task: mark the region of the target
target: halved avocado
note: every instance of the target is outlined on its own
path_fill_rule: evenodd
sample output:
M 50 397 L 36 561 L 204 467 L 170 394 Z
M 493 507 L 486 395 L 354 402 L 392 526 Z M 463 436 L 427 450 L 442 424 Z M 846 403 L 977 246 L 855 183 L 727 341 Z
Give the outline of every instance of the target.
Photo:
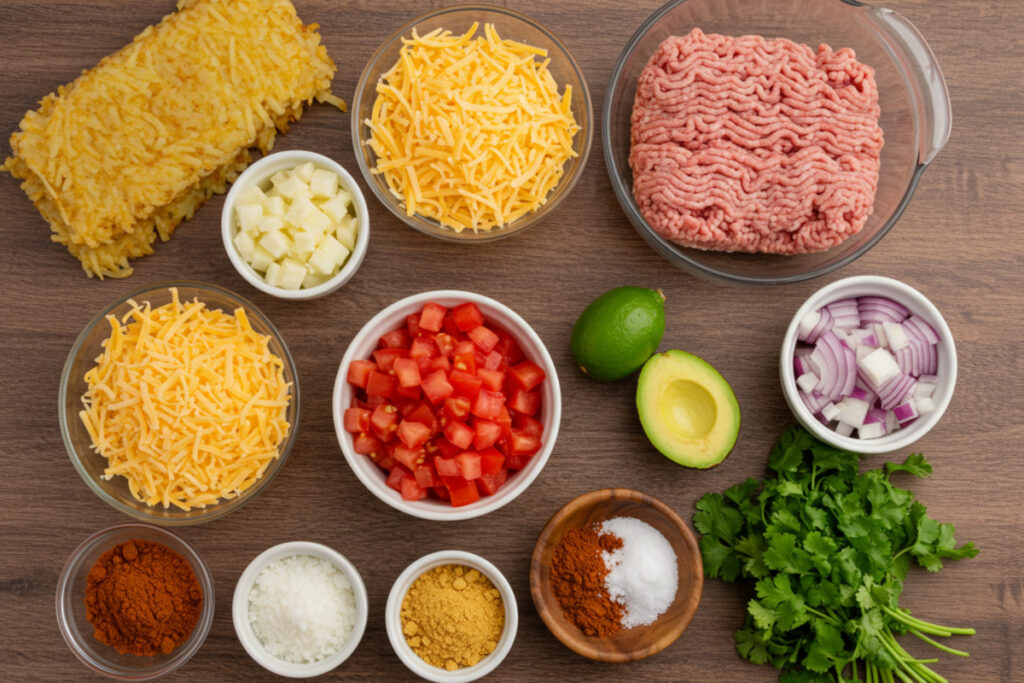
M 637 407 L 641 423 L 649 440 L 665 456 L 683 466 L 705 469 L 717 465 L 730 453 L 736 441 L 740 426 L 740 409 L 733 390 L 717 370 L 698 356 L 679 350 L 671 350 L 652 356 L 644 366 L 638 380 Z

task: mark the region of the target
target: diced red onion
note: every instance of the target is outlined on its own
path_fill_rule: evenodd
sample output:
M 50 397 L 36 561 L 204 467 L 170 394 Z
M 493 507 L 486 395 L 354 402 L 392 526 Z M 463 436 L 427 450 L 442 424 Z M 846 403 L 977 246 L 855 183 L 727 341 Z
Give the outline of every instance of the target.
M 805 316 L 798 325 L 797 336 L 799 340 L 793 362 L 801 399 L 815 418 L 841 435 L 851 435 L 855 429 L 860 439 L 876 438 L 905 427 L 920 416 L 935 411 L 934 393 L 937 385 L 939 335 L 931 325 L 899 303 L 882 296 L 864 296 L 834 301 Z

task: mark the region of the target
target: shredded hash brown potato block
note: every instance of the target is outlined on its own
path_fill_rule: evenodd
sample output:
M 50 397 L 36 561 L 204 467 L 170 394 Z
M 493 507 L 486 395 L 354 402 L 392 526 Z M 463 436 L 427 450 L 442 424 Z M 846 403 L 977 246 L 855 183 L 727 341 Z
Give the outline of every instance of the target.
M 222 193 L 250 161 L 249 148 L 256 147 L 265 153 L 272 148 L 275 135 L 301 116 L 304 102 L 327 101 L 344 109 L 344 103 L 329 92 L 335 68 L 320 40 L 316 24 L 303 26 L 290 0 L 179 0 L 179 10 L 143 31 L 128 45 L 73 81 L 43 98 L 38 109 L 27 113 L 9 142 L 14 153 L 0 168 L 23 180 L 22 187 L 51 227 L 53 240 L 67 246 L 90 276 L 124 277 L 133 272 L 128 259 L 152 253 L 155 239 L 168 240 L 176 226 L 214 193 Z
M 84 374 L 88 386 L 80 417 L 90 435 L 94 449 L 109 461 L 103 478 L 125 477 L 132 497 L 149 506 L 174 506 L 186 511 L 236 497 L 255 483 L 275 458 L 291 427 L 286 416 L 292 385 L 284 380 L 284 361 L 269 349 L 270 337 L 254 331 L 241 307 L 233 315 L 210 309 L 196 299 L 182 303 L 173 287 L 171 302 L 157 308 L 131 301 L 132 308 L 121 320 L 108 315 L 111 333 L 95 366 Z

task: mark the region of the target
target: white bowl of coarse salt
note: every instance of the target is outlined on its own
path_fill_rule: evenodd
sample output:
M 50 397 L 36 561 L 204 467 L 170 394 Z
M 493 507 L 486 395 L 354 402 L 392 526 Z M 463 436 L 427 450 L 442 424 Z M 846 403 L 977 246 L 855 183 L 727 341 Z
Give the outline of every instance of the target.
M 235 631 L 245 650 L 255 661 L 268 670 L 281 676 L 302 678 L 320 675 L 336 668 L 352 654 L 362 637 L 368 617 L 368 600 L 366 588 L 356 567 L 341 554 L 322 544 L 307 542 L 288 542 L 270 548 L 254 559 L 239 578 L 233 598 L 232 612 Z

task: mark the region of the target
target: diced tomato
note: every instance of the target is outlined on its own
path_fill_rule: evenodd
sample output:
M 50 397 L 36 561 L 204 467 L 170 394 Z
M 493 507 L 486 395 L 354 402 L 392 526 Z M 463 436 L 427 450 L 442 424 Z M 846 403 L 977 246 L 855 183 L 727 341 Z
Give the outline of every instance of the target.
M 442 401 L 453 393 L 454 389 L 446 377 L 444 371 L 439 370 L 430 374 L 423 378 L 421 386 L 424 393 L 431 403 L 436 404 Z
M 383 446 L 380 440 L 369 434 L 365 433 L 361 433 L 354 436 L 353 441 L 353 450 L 358 454 L 370 456 L 374 454 L 380 454 L 383 450 Z
M 453 420 L 448 423 L 443 430 L 446 438 L 450 442 L 461 449 L 467 449 L 473 443 L 475 431 L 462 422 Z
M 387 442 L 393 437 L 398 425 L 399 417 L 397 408 L 389 404 L 383 404 L 376 407 L 371 415 L 370 419 L 371 427 L 375 435 L 382 441 Z
M 521 430 L 513 429 L 511 435 L 509 450 L 509 455 L 532 455 L 540 449 L 541 443 L 538 437 L 527 434 Z
M 500 352 L 506 363 L 511 366 L 522 361 L 525 357 L 521 349 L 515 339 L 508 333 L 503 330 L 498 329 L 494 331 L 499 335 L 499 341 L 495 349 Z
M 351 362 L 347 374 L 347 380 L 349 383 L 359 387 L 365 389 L 371 373 L 378 368 L 375 362 L 368 360 L 357 360 Z
M 444 317 L 447 310 L 444 306 L 431 302 L 424 305 L 418 322 L 421 329 L 431 332 L 439 332 L 442 327 Z
M 447 374 L 451 369 L 451 362 L 447 356 L 439 356 L 430 360 L 429 369 L 428 367 L 429 372 L 441 371 Z
M 419 368 L 415 360 L 408 358 L 398 358 L 394 360 L 394 371 L 400 386 L 406 388 L 419 386 L 421 382 L 421 376 Z
M 450 356 L 458 342 L 454 337 L 446 333 L 440 333 L 434 336 L 434 341 L 439 350 L 440 354 L 444 356 Z
M 416 447 L 411 447 L 403 443 L 397 442 L 391 450 L 391 457 L 398 461 L 402 465 L 412 471 L 421 465 L 426 459 L 423 449 L 416 449 Z
M 540 405 L 540 396 L 538 392 L 519 389 L 515 389 L 512 393 L 508 405 L 511 410 L 527 415 L 535 415 Z
M 367 382 L 366 390 L 369 397 L 378 396 L 386 398 L 390 397 L 397 382 L 393 376 L 374 370 L 371 373 Z
M 412 340 L 409 350 L 409 358 L 415 361 L 420 369 L 424 370 L 430 366 L 430 360 L 439 356 L 440 352 L 436 344 L 433 339 L 422 337 L 418 337 Z
M 481 475 L 481 458 L 479 454 L 474 452 L 467 451 L 457 455 L 456 460 L 460 476 L 467 480 L 478 479 Z
M 453 315 L 453 313 L 450 309 L 445 316 L 442 327 L 442 331 L 453 336 L 460 334 L 460 331 L 456 324 Z
M 493 420 L 502 428 L 502 438 L 509 439 L 511 436 L 512 420 L 506 406 L 502 405 L 499 415 Z
M 403 387 L 399 384 L 396 384 L 393 393 L 395 397 L 401 397 L 402 399 L 411 400 L 415 403 L 414 399 L 420 399 L 421 390 L 419 386 Z
M 442 477 L 450 495 L 451 503 L 453 507 L 458 507 L 470 504 L 479 500 L 479 493 L 475 484 L 473 481 L 468 481 L 460 477 Z
M 458 476 L 458 466 L 456 457 L 449 458 L 435 458 L 432 463 L 440 477 L 451 477 Z
M 403 348 L 382 348 L 374 351 L 373 355 L 378 367 L 378 370 L 383 373 L 391 373 L 394 363 L 397 358 L 406 357 L 408 352 Z
M 410 346 L 411 338 L 409 332 L 403 328 L 399 328 L 384 334 L 380 339 L 379 345 L 384 348 L 397 348 L 406 349 Z
M 492 446 L 479 451 L 481 458 L 481 470 L 482 474 L 494 474 L 503 468 L 505 460 L 505 456 Z
M 490 419 L 498 417 L 504 404 L 505 398 L 502 393 L 485 389 L 481 389 L 474 402 L 472 410 L 473 415 L 481 418 Z
M 430 437 L 430 428 L 418 421 L 402 420 L 397 429 L 397 436 L 409 449 L 419 449 Z
M 438 486 L 443 486 L 443 482 L 437 474 L 432 464 L 428 463 L 424 463 L 412 471 L 417 483 L 423 488 L 426 489 Z
M 444 414 L 458 420 L 465 420 L 469 417 L 472 405 L 471 401 L 468 397 L 458 396 L 454 396 L 445 399 L 442 410 Z
M 433 442 L 441 456 L 445 458 L 453 458 L 460 452 L 463 450 L 446 439 L 446 438 L 441 437 L 434 440 Z
M 477 375 L 480 379 L 484 387 L 493 391 L 500 391 L 504 382 L 505 377 L 505 373 L 497 370 L 489 370 L 485 368 L 478 368 Z
M 414 339 L 418 337 L 422 334 L 419 328 L 419 322 L 420 314 L 410 314 L 405 317 L 406 325 L 406 329 L 410 337 Z
M 372 410 L 381 405 L 388 403 L 388 398 L 383 396 L 375 395 L 373 396 L 367 396 L 366 405 L 368 409 Z
M 402 465 L 412 471 L 423 464 L 425 460 L 425 455 L 423 449 L 414 447 L 409 447 L 403 443 L 397 443 L 391 451 L 391 456 L 397 460 Z
M 454 308 L 452 312 L 452 317 L 457 327 L 460 331 L 467 332 L 483 324 L 484 322 L 484 317 L 475 303 L 471 302 L 466 302 Z
M 476 356 L 475 347 L 471 341 L 464 341 L 458 343 L 455 347 L 452 359 L 452 365 L 455 370 L 460 370 L 474 375 L 476 371 Z
M 479 376 L 470 374 L 459 370 L 453 370 L 448 374 L 448 379 L 454 389 L 454 393 L 472 399 L 476 397 L 482 385 L 482 380 Z
M 401 490 L 401 482 L 406 479 L 412 479 L 411 473 L 406 469 L 400 465 L 394 465 L 385 481 L 386 485 L 396 490 Z
M 517 471 L 527 467 L 532 456 L 528 455 L 510 455 L 506 460 L 506 466 L 508 470 Z
M 467 333 L 472 342 L 484 353 L 490 353 L 500 340 L 497 334 L 485 326 L 480 325 Z
M 370 427 L 370 419 L 371 411 L 365 409 L 355 408 L 347 408 L 344 413 L 344 427 L 346 431 L 356 434 L 368 431 Z
M 502 467 L 500 470 L 494 473 L 483 473 L 477 483 L 478 488 L 481 494 L 489 496 L 497 492 L 506 481 L 508 477 L 508 471 Z
M 387 483 L 409 501 L 429 495 L 458 507 L 477 501 L 481 495 L 493 495 L 506 481 L 510 472 L 525 467 L 541 446 L 543 426 L 535 417 L 543 402 L 537 387 L 545 380 L 543 369 L 525 357 L 515 338 L 503 330 L 489 325 L 476 305 L 468 303 L 449 309 L 432 302 L 416 313 L 405 316 L 404 325 L 383 334 L 371 359 L 351 362 L 346 377 L 355 388 L 352 402 L 344 415 L 344 428 L 351 433 L 356 452 L 369 456 L 387 474 Z
M 543 382 L 546 377 L 544 370 L 537 364 L 528 359 L 509 368 L 509 375 L 519 386 L 528 391 L 533 389 Z
M 474 422 L 474 432 L 473 445 L 478 451 L 493 446 L 501 437 L 502 433 L 502 429 L 496 422 L 486 419 L 476 419 Z
M 421 403 L 412 411 L 406 417 L 406 419 L 419 422 L 427 426 L 432 434 L 438 430 L 439 426 L 436 416 L 427 403 Z
M 496 350 L 493 350 L 486 355 L 483 365 L 485 369 L 494 371 L 495 370 L 499 370 L 504 362 L 501 353 Z
M 420 486 L 414 478 L 406 478 L 401 481 L 400 486 L 400 490 L 403 500 L 411 501 L 423 499 L 428 496 L 426 488 Z
M 543 424 L 535 418 L 528 415 L 520 414 L 514 418 L 514 425 L 525 434 L 539 438 L 543 436 Z

